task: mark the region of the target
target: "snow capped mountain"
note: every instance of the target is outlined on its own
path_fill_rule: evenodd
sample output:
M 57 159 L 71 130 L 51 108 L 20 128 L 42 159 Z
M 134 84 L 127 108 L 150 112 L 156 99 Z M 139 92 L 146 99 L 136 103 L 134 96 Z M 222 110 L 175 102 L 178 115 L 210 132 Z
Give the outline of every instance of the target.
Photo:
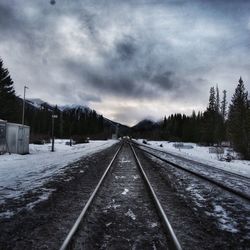
M 39 98 L 29 98 L 31 99 L 26 99 L 26 103 L 27 102 L 33 106 L 37 108 L 41 108 L 42 104 L 47 103 Z
M 27 104 L 28 104 L 35 108 L 40 109 L 46 108 L 50 111 L 52 112 L 56 106 L 61 112 L 65 112 L 74 110 L 75 111 L 79 111 L 79 110 L 83 113 L 89 114 L 92 112 L 96 112 L 96 111 L 85 106 L 76 104 L 64 105 L 59 106 L 50 104 L 44 101 L 39 98 L 32 98 L 26 100 Z M 122 130 L 128 130 L 128 127 L 119 123 L 113 121 L 107 118 L 103 117 L 104 125 L 108 127 L 111 127 L 115 129 L 117 125 L 119 125 L 119 129 Z M 97 113 L 97 116 L 101 116 L 101 115 Z
M 47 107 L 48 108 L 51 110 L 57 106 L 57 108 L 61 111 L 63 111 L 75 109 L 79 109 L 83 112 L 84 112 L 88 113 L 92 111 L 89 107 L 84 106 L 76 104 L 65 105 L 59 106 L 50 104 L 46 102 L 39 98 L 32 98 L 25 100 L 34 107 L 37 108 Z
M 132 129 L 137 130 L 141 130 L 141 129 L 145 130 L 150 129 L 156 126 L 156 123 L 154 121 L 147 119 L 145 119 L 141 121 L 134 126 L 133 125 Z
M 89 107 L 84 106 L 75 104 L 70 104 L 72 105 L 68 105 L 58 106 L 58 109 L 61 111 L 63 111 L 75 109 L 79 109 L 84 112 L 88 113 L 92 111 Z

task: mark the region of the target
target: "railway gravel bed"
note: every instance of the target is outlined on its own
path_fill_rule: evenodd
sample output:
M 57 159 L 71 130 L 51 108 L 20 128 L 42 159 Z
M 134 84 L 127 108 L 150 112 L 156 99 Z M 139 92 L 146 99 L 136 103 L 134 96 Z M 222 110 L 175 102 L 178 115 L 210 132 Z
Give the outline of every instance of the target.
M 250 191 L 250 178 L 246 177 L 226 171 L 215 167 L 208 166 L 205 164 L 185 158 L 180 156 L 176 156 L 167 152 L 162 152 L 161 150 L 153 149 L 147 146 L 140 145 L 139 147 L 141 147 L 145 150 L 158 156 L 182 167 L 195 172 L 216 181 L 216 182 L 221 183 L 226 186 L 232 189 L 236 190 L 236 192 L 242 193 L 249 197 Z
M 187 173 L 157 159 L 145 153 L 138 149 L 136 151 L 153 187 L 158 195 L 167 216 L 174 229 L 176 234 L 184 249 L 247 249 L 250 244 L 250 204 L 246 201 L 222 191 L 218 188 L 206 182 L 202 181 Z
M 125 144 L 119 154 L 92 204 L 83 221 L 73 241 L 72 249 L 160 249 L 168 249 L 169 244 L 156 209 L 136 164 L 133 154 L 128 144 Z

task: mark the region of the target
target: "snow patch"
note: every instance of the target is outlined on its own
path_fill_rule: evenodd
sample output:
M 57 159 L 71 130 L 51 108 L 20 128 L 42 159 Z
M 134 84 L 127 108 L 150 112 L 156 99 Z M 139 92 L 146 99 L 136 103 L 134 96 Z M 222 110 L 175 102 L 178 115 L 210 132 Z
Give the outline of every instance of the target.
M 26 155 L 8 154 L 0 155 L 0 204 L 4 204 L 6 199 L 14 199 L 22 197 L 26 193 L 30 191 L 39 190 L 43 184 L 53 178 L 53 176 L 62 174 L 67 168 L 69 164 L 81 159 L 81 157 L 89 155 L 100 151 L 113 145 L 118 142 L 117 140 L 99 141 L 91 141 L 87 144 L 78 144 L 71 147 L 69 145 L 65 145 L 66 140 L 55 140 L 55 152 L 50 152 L 51 144 L 38 145 L 30 144 L 30 154 Z M 77 166 L 69 166 L 71 167 L 78 167 Z
M 134 220 L 136 220 L 136 216 L 135 215 L 131 209 L 129 209 L 128 212 L 125 213 L 125 216 L 127 216 L 133 219 Z
M 123 176 L 115 176 L 115 179 L 125 179 L 127 177 Z
M 199 188 L 194 184 L 190 184 L 186 189 L 186 191 L 190 192 L 191 195 L 194 199 L 195 204 L 199 207 L 203 207 L 203 203 L 202 205 L 201 203 L 206 200 L 199 192 Z
M 219 205 L 215 204 L 213 204 L 214 208 L 214 212 L 212 213 L 206 211 L 205 213 L 209 216 L 213 216 L 213 217 L 217 218 L 218 225 L 220 229 L 233 233 L 237 233 L 238 231 L 237 226 L 238 226 L 237 222 L 234 221 L 233 218 L 231 218 L 223 207 Z
M 123 157 L 122 160 L 119 162 L 124 163 L 130 163 L 132 161 L 128 160 L 125 160 Z
M 129 191 L 129 190 L 125 188 L 123 192 L 121 193 L 124 195 L 126 195 Z
M 39 202 L 47 200 L 52 192 L 56 190 L 54 189 L 46 189 L 44 188 L 42 189 L 44 193 L 39 196 L 37 200 L 26 205 L 26 208 L 29 210 L 33 209 Z
M 134 175 L 131 177 L 135 180 L 139 178 L 139 175 Z
M 115 203 L 115 199 L 112 199 L 112 204 L 111 204 L 107 206 L 106 206 L 104 210 L 107 211 L 107 209 L 115 208 L 113 209 L 115 209 L 121 206 L 122 205 L 116 204 Z
M 158 226 L 158 224 L 156 222 L 151 224 L 151 228 L 154 228 Z
M 14 214 L 14 212 L 9 210 L 6 211 L 1 213 L 0 214 L 0 218 L 7 218 L 5 219 L 11 218 Z

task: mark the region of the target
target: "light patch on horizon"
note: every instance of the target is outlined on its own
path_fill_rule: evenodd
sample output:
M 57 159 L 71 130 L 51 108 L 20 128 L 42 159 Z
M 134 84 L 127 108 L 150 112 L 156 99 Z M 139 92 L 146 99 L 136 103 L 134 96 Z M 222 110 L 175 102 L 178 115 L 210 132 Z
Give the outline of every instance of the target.
M 131 126 L 135 125 L 139 120 L 146 119 L 151 119 L 156 121 L 164 118 L 165 114 L 169 112 L 174 114 L 177 109 L 182 113 L 187 113 L 185 114 L 191 115 L 194 110 L 201 110 L 204 106 L 202 102 L 194 106 L 190 101 L 185 101 L 185 105 L 183 105 L 183 102 L 175 102 L 171 101 L 171 99 L 166 97 L 165 102 L 161 100 L 153 102 L 155 103 L 153 104 L 147 100 L 125 100 L 127 99 L 122 100 L 118 98 L 112 98 L 108 100 L 104 100 L 103 103 L 97 103 L 93 104 L 94 109 L 102 111 L 100 113 L 105 113 L 109 118 L 121 123 L 124 123 Z M 147 110 L 147 116 L 143 111 Z

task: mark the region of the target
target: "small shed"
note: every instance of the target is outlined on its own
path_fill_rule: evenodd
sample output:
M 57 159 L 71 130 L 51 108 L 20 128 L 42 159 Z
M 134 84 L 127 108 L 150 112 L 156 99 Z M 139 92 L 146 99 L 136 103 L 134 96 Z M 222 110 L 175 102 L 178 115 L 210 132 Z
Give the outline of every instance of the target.
M 29 126 L 13 123 L 7 123 L 6 130 L 6 136 L 7 152 L 21 154 L 28 154 L 29 152 L 29 144 L 30 128 Z
M 30 128 L 29 126 L 13 123 L 9 123 L 5 121 L 1 120 L 0 121 L 0 154 L 6 153 L 7 152 L 11 153 L 24 154 L 28 154 L 29 152 L 29 144 Z

